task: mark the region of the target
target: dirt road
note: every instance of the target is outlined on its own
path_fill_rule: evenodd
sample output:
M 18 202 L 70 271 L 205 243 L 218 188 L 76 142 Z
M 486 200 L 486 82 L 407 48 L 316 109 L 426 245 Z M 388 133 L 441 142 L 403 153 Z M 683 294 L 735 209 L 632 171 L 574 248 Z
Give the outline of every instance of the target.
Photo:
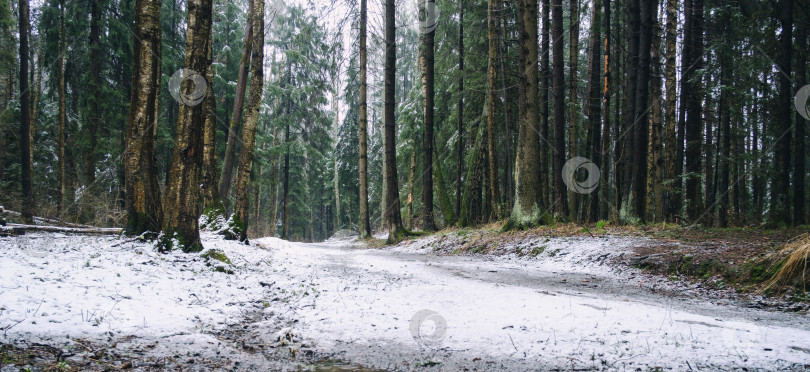
M 274 267 L 283 268 L 286 279 L 276 284 L 283 288 L 299 288 L 306 293 L 287 305 L 292 317 L 298 320 L 291 332 L 313 343 L 312 348 L 331 357 L 387 370 L 409 370 L 418 366 L 447 370 L 628 369 L 661 367 L 679 370 L 754 367 L 770 369 L 805 369 L 810 362 L 810 320 L 807 315 L 779 313 L 749 308 L 739 303 L 717 303 L 694 297 L 688 292 L 674 292 L 663 282 L 629 269 L 622 271 L 597 260 L 606 252 L 621 252 L 634 241 L 628 238 L 605 238 L 596 240 L 548 242 L 545 251 L 532 259 L 479 256 L 431 256 L 428 244 L 382 250 L 369 250 L 330 244 L 291 244 L 274 239 L 258 240 L 258 244 L 271 250 Z

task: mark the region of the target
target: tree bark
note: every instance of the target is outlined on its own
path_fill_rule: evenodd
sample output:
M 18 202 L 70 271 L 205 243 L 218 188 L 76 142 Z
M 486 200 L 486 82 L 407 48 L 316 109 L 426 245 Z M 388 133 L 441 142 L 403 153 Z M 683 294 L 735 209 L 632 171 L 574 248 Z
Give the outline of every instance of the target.
M 796 141 L 794 154 L 795 154 L 793 173 L 794 177 L 793 188 L 793 222 L 795 226 L 807 224 L 807 210 L 805 190 L 805 178 L 806 174 L 805 161 L 806 147 L 805 143 L 806 139 L 806 130 L 807 120 L 797 113 L 795 117 L 795 121 L 794 137 Z M 808 36 L 808 29 L 807 20 L 797 24 L 796 47 L 797 54 L 796 77 L 796 90 L 800 89 L 807 84 L 807 68 L 808 44 L 807 40 Z
M 702 124 L 702 100 L 700 94 L 702 86 L 700 77 L 695 77 L 695 71 L 701 69 L 703 65 L 703 0 L 694 0 L 692 6 L 691 38 L 690 42 L 691 46 L 689 68 L 684 78 L 688 81 L 687 88 L 684 92 L 687 102 L 687 115 L 685 127 L 686 150 L 685 148 L 686 164 L 685 170 L 686 174 L 685 196 L 688 221 L 696 224 L 703 210 L 699 191 L 700 185 L 701 149 L 703 145 Z
M 385 171 L 386 187 L 384 220 L 389 233 L 388 242 L 393 243 L 397 242 L 405 231 L 402 224 L 396 163 L 396 148 L 395 99 L 396 49 L 395 0 L 385 0 L 385 38 L 384 93 L 384 131 L 385 153 Z
M 538 7 L 537 0 L 519 0 L 520 27 L 519 34 L 520 62 L 519 66 L 521 91 L 525 93 L 525 104 L 521 105 L 520 114 L 519 143 L 518 141 L 515 181 L 515 203 L 507 226 L 513 228 L 521 228 L 533 226 L 540 223 L 544 212 L 539 190 L 542 177 L 541 168 L 537 166 L 541 151 L 538 105 L 537 99 L 538 87 Z
M 778 63 L 778 119 L 773 126 L 774 150 L 773 176 L 771 180 L 769 224 L 776 226 L 792 224 L 792 216 L 789 203 L 790 187 L 790 174 L 791 168 L 790 159 L 792 117 L 791 113 L 793 108 L 791 104 L 792 92 L 791 77 L 793 41 L 793 0 L 783 0 L 779 2 L 781 7 L 780 18 L 781 27 L 780 42 L 780 53 Z
M 156 148 L 161 57 L 161 39 L 160 18 L 161 0 L 136 0 L 135 9 L 135 28 L 133 36 L 134 56 L 132 79 L 132 86 L 126 134 L 125 171 L 127 218 L 126 233 L 132 235 L 139 235 L 147 231 L 156 233 L 161 230 L 163 218 L 159 186 L 157 178 Z
M 87 133 L 88 135 L 88 148 L 85 154 L 85 183 L 87 187 L 92 187 L 95 182 L 96 163 L 97 163 L 95 152 L 98 146 L 98 139 L 97 135 L 101 112 L 99 102 L 101 98 L 101 75 L 100 54 L 103 53 L 100 43 L 100 34 L 101 10 L 97 0 L 91 0 L 91 17 L 89 41 L 90 79 L 88 85 L 88 95 L 89 107 Z
M 501 194 L 504 195 L 504 201 L 506 210 L 510 210 L 514 202 L 514 193 L 512 185 L 513 179 L 513 166 L 511 144 L 512 134 L 509 113 L 509 92 L 506 80 L 506 72 L 504 64 L 505 55 L 508 51 L 506 44 L 506 18 L 502 13 L 499 30 L 499 41 L 498 60 L 499 64 L 504 115 L 505 141 L 505 162 L 504 189 Z M 508 213 L 502 210 L 500 215 Z
M 264 0 L 251 0 L 255 14 L 251 17 L 252 27 L 252 49 L 250 59 L 250 73 L 251 77 L 250 88 L 242 133 L 242 147 L 240 151 L 235 189 L 236 199 L 234 209 L 234 220 L 244 222 L 244 227 L 241 231 L 240 241 L 247 242 L 247 234 L 249 211 L 249 186 L 253 164 L 256 133 L 263 90 L 264 76 L 263 70 L 264 60 L 264 16 L 265 4 Z
M 577 143 L 579 136 L 580 125 L 579 116 L 578 75 L 580 20 L 579 15 L 580 0 L 569 0 L 569 40 L 568 93 L 568 102 L 567 106 L 568 120 L 568 159 L 577 156 Z M 579 195 L 571 190 L 567 190 L 568 206 L 569 217 L 573 220 L 577 219 Z
M 678 0 L 666 0 L 666 18 L 665 85 L 666 92 L 665 113 L 665 128 L 664 141 L 665 145 L 664 162 L 664 171 L 663 210 L 664 221 L 673 222 L 676 214 L 675 205 L 675 200 L 680 183 L 680 179 L 676 175 L 676 163 L 681 162 L 677 155 L 677 120 L 676 105 L 677 101 L 676 92 L 676 52 L 678 12 Z
M 552 80 L 553 89 L 553 133 L 554 137 L 552 159 L 553 209 L 556 214 L 568 216 L 567 190 L 562 175 L 562 169 L 565 162 L 565 106 L 564 83 L 563 15 L 562 0 L 552 0 L 552 37 L 554 41 L 553 46 L 553 76 Z
M 358 231 L 361 239 L 365 239 L 371 237 L 371 232 L 368 199 L 368 182 L 367 127 L 368 123 L 367 112 L 367 15 L 367 0 L 360 0 L 360 18 L 359 51 L 360 66 L 359 79 L 359 160 L 358 164 L 359 168 L 359 210 Z
M 728 221 L 729 195 L 731 193 L 730 186 L 730 171 L 729 162 L 731 158 L 731 127 L 729 87 L 731 75 L 730 60 L 728 53 L 721 53 L 720 58 L 721 92 L 719 105 L 721 109 L 719 113 L 721 126 L 719 135 L 721 139 L 720 153 L 717 155 L 725 160 L 720 162 L 719 175 L 720 186 L 719 184 L 720 200 L 718 208 L 718 221 L 720 227 L 728 227 Z M 728 17 L 723 17 L 724 20 L 728 21 Z
M 436 230 L 433 212 L 433 196 L 434 192 L 433 177 L 434 96 L 434 47 L 435 29 L 431 23 L 428 29 L 421 29 L 423 41 L 423 54 L 420 59 L 422 67 L 422 83 L 424 119 L 423 156 L 423 175 L 422 202 L 423 206 L 422 213 L 422 228 L 426 231 L 432 231 Z M 435 0 L 420 0 L 421 7 L 435 5 Z M 426 12 L 422 11 L 422 15 L 427 18 L 423 22 L 434 22 Z
M 246 91 L 249 65 L 251 56 L 253 35 L 252 19 L 256 16 L 253 1 L 248 0 L 249 5 L 248 9 L 245 32 L 245 36 L 238 76 L 231 121 L 230 121 L 225 153 L 223 161 L 223 169 L 219 183 L 219 195 L 222 202 L 227 209 L 233 173 L 234 163 L 236 156 L 236 140 L 239 134 L 240 123 L 242 116 L 242 109 Z
M 590 133 L 589 148 L 591 161 L 598 165 L 602 165 L 601 134 L 601 106 L 602 90 L 601 60 L 602 54 L 601 47 L 602 39 L 601 30 L 602 26 L 601 19 L 601 0 L 595 0 L 593 4 L 593 9 L 591 22 L 590 43 L 590 50 L 588 96 L 587 109 L 588 113 Z M 589 195 L 589 204 L 587 210 L 585 210 L 587 222 L 594 222 L 599 219 L 598 215 L 599 211 L 599 189 Z
M 161 249 L 172 249 L 179 248 L 186 252 L 198 252 L 203 248 L 199 238 L 199 217 L 201 213 L 200 200 L 200 184 L 203 162 L 203 150 L 205 113 L 202 105 L 184 101 L 179 107 L 175 143 L 166 187 L 163 226 L 164 240 L 161 244 Z M 208 75 L 211 63 L 207 49 L 211 35 L 212 9 L 212 0 L 189 0 L 188 6 L 185 59 L 184 68 L 195 72 L 203 77 Z M 180 91 L 190 95 L 196 83 L 185 78 Z M 181 247 L 174 247 L 167 239 L 175 239 Z
M 540 65 L 540 96 L 539 100 L 541 149 L 539 159 L 540 169 L 549 169 L 549 149 L 551 142 L 549 124 L 550 107 L 549 102 L 549 94 L 551 77 L 550 62 L 551 51 L 550 48 L 550 31 L 551 27 L 550 12 L 550 0 L 542 0 L 542 35 Z M 548 173 L 540 178 L 540 205 L 551 206 L 551 200 Z M 513 178 L 515 173 L 510 173 L 509 177 Z M 510 157 L 509 162 L 513 161 Z
M 57 213 L 59 217 L 62 217 L 67 201 L 66 197 L 67 193 L 67 188 L 65 168 L 66 158 L 65 148 L 66 144 L 66 103 L 65 80 L 65 69 L 64 65 L 65 53 L 65 13 L 64 15 L 65 0 L 60 0 L 59 4 L 60 10 L 60 21 L 57 69 L 58 69 L 58 92 L 59 118 L 58 151 L 58 170 L 59 194 L 57 202 Z
M 31 129 L 30 112 L 30 96 L 28 76 L 29 62 L 29 47 L 28 43 L 29 27 L 29 5 L 28 0 L 19 0 L 19 28 L 20 44 L 19 48 L 20 68 L 19 74 L 20 102 L 20 118 L 21 122 L 20 135 L 21 182 L 22 188 L 22 219 L 24 223 L 31 223 L 33 215 L 32 170 L 32 166 L 30 154 L 31 150 L 30 133 Z
M 495 140 L 495 104 L 496 82 L 496 61 L 498 50 L 497 28 L 498 16 L 500 12 L 499 5 L 499 0 L 489 0 L 487 11 L 488 48 L 487 77 L 487 135 L 488 173 L 488 181 L 487 190 L 491 204 L 492 216 L 484 217 L 489 220 L 497 220 L 498 216 L 498 199 L 497 166 Z
M 657 14 L 659 1 L 655 0 L 651 12 L 652 32 L 651 36 L 652 52 L 650 84 L 650 117 L 650 162 L 648 166 L 650 177 L 648 181 L 649 188 L 648 193 L 648 208 L 647 219 L 656 222 L 663 221 L 663 185 L 664 169 L 663 159 L 662 96 L 661 55 L 660 51 L 661 43 L 661 29 Z
M 602 177 L 600 180 L 600 188 L 598 197 L 600 201 L 598 219 L 606 219 L 608 215 L 609 205 L 609 192 L 608 181 L 609 167 L 613 162 L 609 150 L 611 137 L 610 132 L 611 127 L 610 114 L 610 102 L 612 65 L 611 54 L 611 7 L 610 0 L 604 0 L 604 85 L 602 94 L 604 105 L 602 135 L 602 140 L 601 147 L 598 151 L 601 155 L 601 167 Z
M 202 189 L 204 210 L 211 209 L 215 209 L 217 214 L 224 214 L 224 212 L 218 189 L 218 168 L 217 159 L 216 128 L 216 102 L 213 87 L 213 68 L 209 68 L 206 76 L 207 86 L 207 90 L 203 108 L 205 117 L 204 125 L 203 152 Z M 212 61 L 213 37 L 211 37 L 207 47 L 208 59 Z
M 461 214 L 462 196 L 463 153 L 464 145 L 464 86 L 464 0 L 460 0 L 459 5 L 459 28 L 458 51 L 458 80 L 457 124 L 456 163 L 457 166 L 456 181 L 456 215 L 460 218 Z

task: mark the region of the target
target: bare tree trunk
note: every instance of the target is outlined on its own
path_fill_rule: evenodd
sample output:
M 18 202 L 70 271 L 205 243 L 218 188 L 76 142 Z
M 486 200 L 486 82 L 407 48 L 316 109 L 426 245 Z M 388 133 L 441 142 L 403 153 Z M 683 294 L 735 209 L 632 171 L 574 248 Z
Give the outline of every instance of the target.
M 135 9 L 135 28 L 133 36 L 134 56 L 130 101 L 126 135 L 125 172 L 127 216 L 127 233 L 131 235 L 139 235 L 144 232 L 159 232 L 162 226 L 163 216 L 161 205 L 160 190 L 157 178 L 156 149 L 156 139 L 157 131 L 161 57 L 161 39 L 160 18 L 161 0 L 136 0 Z
M 601 94 L 602 80 L 600 58 L 602 57 L 601 50 L 602 37 L 601 32 L 602 23 L 601 0 L 595 0 L 593 6 L 590 37 L 590 50 L 588 94 L 587 110 L 589 121 L 589 148 L 591 161 L 600 166 L 602 162 L 601 144 L 602 140 L 601 135 Z M 585 211 L 587 222 L 593 222 L 598 219 L 599 203 L 599 190 L 596 190 L 589 195 L 589 203 L 588 207 Z
M 533 226 L 542 222 L 544 210 L 539 191 L 542 178 L 541 167 L 537 167 L 537 162 L 540 158 L 541 149 L 538 107 L 537 97 L 538 91 L 538 0 L 519 0 L 520 29 L 519 34 L 521 90 L 525 96 L 525 104 L 521 106 L 519 136 L 516 165 L 515 203 L 507 227 L 514 228 L 521 228 Z M 555 50 L 559 43 L 555 43 Z M 562 0 L 555 0 L 556 3 Z
M 549 126 L 550 105 L 549 104 L 549 93 L 551 77 L 550 62 L 551 51 L 550 50 L 550 31 L 551 27 L 550 12 L 550 0 L 542 0 L 542 38 L 540 64 L 540 97 L 539 101 L 540 121 L 540 135 L 541 147 L 539 161 L 541 169 L 549 169 L 549 145 L 551 142 Z M 551 199 L 548 174 L 541 176 L 540 183 L 540 205 L 551 206 Z M 514 174 L 510 173 L 509 177 L 513 178 Z M 509 162 L 513 161 L 510 157 Z
M 28 43 L 29 27 L 29 7 L 28 0 L 19 0 L 19 28 L 20 44 L 19 48 L 20 68 L 19 74 L 20 78 L 19 84 L 20 92 L 20 115 L 21 125 L 20 132 L 21 174 L 22 194 L 23 198 L 22 203 L 22 219 L 24 223 L 28 224 L 32 222 L 33 218 L 33 212 L 32 173 L 30 133 L 31 124 L 30 117 L 30 95 L 28 78 L 29 58 L 29 47 Z
M 384 214 L 384 220 L 389 232 L 388 242 L 393 243 L 398 241 L 405 231 L 402 225 L 396 162 L 395 86 L 396 82 L 395 77 L 396 71 L 395 0 L 385 0 L 385 56 L 384 79 L 384 128 L 385 156 L 386 202 Z
M 569 50 L 568 103 L 567 107 L 568 119 L 568 132 L 569 136 L 568 147 L 568 159 L 577 156 L 577 144 L 580 124 L 579 119 L 578 77 L 579 35 L 580 31 L 579 26 L 580 20 L 579 16 L 580 0 L 569 0 Z M 577 218 L 579 195 L 571 190 L 567 190 L 569 216 L 572 220 Z
M 413 223 L 414 217 L 413 208 L 414 194 L 413 196 L 414 187 L 414 183 L 416 168 L 415 151 L 411 151 L 410 163 L 408 181 L 408 193 L 406 201 L 406 207 L 407 217 L 406 219 L 408 228 L 413 230 Z
M 650 163 L 648 167 L 650 176 L 648 183 L 649 187 L 648 196 L 652 195 L 654 199 L 648 197 L 648 220 L 658 222 L 663 220 L 663 193 L 662 188 L 664 173 L 663 155 L 662 96 L 661 55 L 660 51 L 661 43 L 661 24 L 658 19 L 657 10 L 659 0 L 654 0 L 655 4 L 652 8 L 652 52 L 650 86 L 651 93 L 650 97 Z
M 605 27 L 604 34 L 604 84 L 602 96 L 604 104 L 602 138 L 601 147 L 599 151 L 602 160 L 601 165 L 602 178 L 600 180 L 600 188 L 598 197 L 600 201 L 598 219 L 605 219 L 608 217 L 609 203 L 609 190 L 608 185 L 610 166 L 613 162 L 609 150 L 611 139 L 610 131 L 611 127 L 610 114 L 610 102 L 612 65 L 611 54 L 611 7 L 610 0 L 604 0 L 604 23 Z
M 509 117 L 509 97 L 504 64 L 505 55 L 508 51 L 506 47 L 506 17 L 501 13 L 501 21 L 499 29 L 499 64 L 504 111 L 505 145 L 506 150 L 505 159 L 505 166 L 504 187 L 503 193 L 505 196 L 506 211 L 502 211 L 501 215 L 508 213 L 512 206 L 514 201 L 514 194 L 512 185 L 513 179 L 513 163 L 511 149 L 511 142 L 512 136 L 511 129 L 511 125 Z
M 489 0 L 487 14 L 488 44 L 487 87 L 487 148 L 489 169 L 487 190 L 491 204 L 492 216 L 484 216 L 488 220 L 497 220 L 498 216 L 498 197 L 497 168 L 495 140 L 495 104 L 496 82 L 496 61 L 498 50 L 497 27 L 498 17 L 500 12 L 499 5 L 500 0 Z
M 58 56 L 57 66 L 58 72 L 58 88 L 59 114 L 58 154 L 58 168 L 59 196 L 57 202 L 58 217 L 62 217 L 67 201 L 66 197 L 67 193 L 67 187 L 65 170 L 66 122 L 66 103 L 65 80 L 65 19 L 64 10 L 65 4 L 65 0 L 60 0 L 59 4 L 60 10 L 60 21 Z
M 677 156 L 677 120 L 676 105 L 677 101 L 676 92 L 676 53 L 678 10 L 678 0 L 665 0 L 667 13 L 666 26 L 665 78 L 666 82 L 665 125 L 664 141 L 665 145 L 664 164 L 665 172 L 664 177 L 665 181 L 663 195 L 663 213 L 664 221 L 673 222 L 676 214 L 675 206 L 676 190 L 679 189 L 680 179 L 676 177 L 676 163 L 682 161 Z
M 89 113 L 87 130 L 88 136 L 88 149 L 85 154 L 85 183 L 87 187 L 91 187 L 95 182 L 96 162 L 97 136 L 100 114 L 100 108 L 99 101 L 101 98 L 101 77 L 100 54 L 103 53 L 100 43 L 100 34 L 101 10 L 97 0 L 91 0 L 91 17 L 89 42 L 90 78 L 88 86 Z
M 562 0 L 552 0 L 552 37 L 554 41 L 553 46 L 552 76 L 553 94 L 553 132 L 554 137 L 552 157 L 553 172 L 551 177 L 553 186 L 552 208 L 556 214 L 567 216 L 568 212 L 567 192 L 562 175 L 562 169 L 565 162 L 565 111 L 564 78 L 563 17 Z
M 203 83 L 204 79 L 196 79 L 195 74 L 184 79 L 181 89 L 182 97 L 191 97 L 190 101 L 183 99 L 179 109 L 175 143 L 166 187 L 163 224 L 164 240 L 161 244 L 161 249 L 171 249 L 180 248 L 185 252 L 195 252 L 203 249 L 199 237 L 199 217 L 201 213 L 200 198 L 200 185 L 203 162 L 204 126 L 205 118 L 204 105 L 200 105 L 204 97 L 193 96 L 194 88 L 198 83 Z M 185 60 L 184 69 L 191 70 L 203 77 L 207 76 L 212 63 L 207 50 L 211 33 L 212 11 L 212 0 L 189 0 L 188 7 Z M 175 239 L 181 247 L 174 247 L 171 241 Z
M 367 115 L 367 4 L 367 0 L 360 0 L 360 21 L 359 48 L 360 50 L 359 103 L 359 210 L 358 231 L 362 239 L 371 237 L 371 231 L 368 200 L 368 176 L 367 133 L 368 120 Z
M 256 16 L 253 1 L 248 0 L 249 5 L 246 23 L 245 36 L 238 76 L 231 121 L 230 121 L 225 153 L 223 161 L 223 169 L 219 183 L 219 192 L 220 198 L 227 210 L 228 207 L 228 198 L 231 186 L 236 148 L 236 140 L 239 133 L 240 122 L 242 117 L 242 110 L 247 86 L 248 68 L 250 64 L 253 37 L 252 32 L 252 19 Z
M 700 70 L 703 65 L 703 0 L 694 0 L 692 6 L 691 41 L 692 47 L 690 53 L 690 59 L 689 68 L 684 78 L 688 81 L 687 89 L 683 92 L 687 97 L 687 115 L 685 127 L 686 150 L 685 148 L 686 164 L 685 170 L 686 174 L 685 196 L 688 221 L 696 224 L 703 210 L 703 206 L 699 191 L 700 185 L 701 149 L 703 145 L 702 124 L 702 100 L 699 94 L 703 86 L 694 76 L 695 71 Z
M 462 196 L 462 188 L 463 160 L 464 138 L 463 126 L 464 118 L 464 29 L 463 25 L 464 21 L 464 0 L 460 0 L 459 7 L 459 22 L 458 57 L 459 75 L 457 113 L 457 132 L 456 155 L 457 170 L 456 185 L 456 215 L 460 218 L 461 214 Z
M 422 70 L 422 83 L 424 119 L 423 154 L 423 178 L 422 201 L 423 206 L 422 215 L 422 228 L 426 231 L 432 231 L 436 230 L 433 207 L 433 197 L 434 193 L 433 176 L 434 96 L 434 57 L 435 19 L 431 18 L 435 16 L 435 10 L 430 9 L 430 14 L 424 11 L 420 13 L 426 18 L 421 29 L 423 42 L 422 54 L 420 59 Z M 419 0 L 420 7 L 435 6 L 435 0 Z
M 205 118 L 204 126 L 203 153 L 202 185 L 203 201 L 204 210 L 215 209 L 217 214 L 223 214 L 224 212 L 217 186 L 218 178 L 217 150 L 216 139 L 216 102 L 213 89 L 213 68 L 209 68 L 206 76 L 207 86 L 206 96 L 203 103 L 203 107 Z M 212 36 L 207 47 L 208 59 L 212 60 L 213 38 Z
M 718 157 L 723 157 L 725 161 L 720 161 L 719 178 L 720 203 L 718 207 L 718 218 L 720 227 L 728 227 L 728 221 L 729 195 L 731 193 L 730 186 L 730 169 L 729 162 L 731 158 L 731 124 L 730 109 L 731 105 L 728 86 L 731 76 L 730 59 L 727 53 L 720 54 L 720 66 L 721 84 L 722 88 L 719 102 L 720 110 L 719 114 L 720 118 L 720 130 L 719 137 L 721 137 L 720 146 Z M 728 21 L 729 18 L 726 16 L 721 19 Z
M 251 18 L 252 26 L 252 48 L 250 60 L 251 64 L 251 80 L 247 106 L 245 112 L 245 119 L 242 134 L 242 148 L 240 152 L 235 190 L 236 198 L 234 210 L 234 220 L 240 221 L 246 225 L 241 230 L 240 241 L 247 241 L 247 233 L 249 210 L 249 200 L 248 189 L 251 177 L 254 156 L 255 138 L 263 89 L 264 37 L 264 11 L 265 7 L 264 0 L 251 0 L 256 14 Z
M 794 225 L 803 225 L 807 223 L 807 211 L 805 189 L 805 177 L 806 173 L 805 162 L 806 147 L 805 145 L 807 120 L 797 113 L 794 132 L 795 144 L 795 155 L 793 173 L 794 177 L 793 186 L 793 221 Z M 807 82 L 807 63 L 808 49 L 807 42 L 808 34 L 807 15 L 805 21 L 797 23 L 797 36 L 796 34 L 797 53 L 796 80 L 797 90 L 804 86 Z
M 36 145 L 37 122 L 42 86 L 41 82 L 42 78 L 42 50 L 41 52 L 43 41 L 41 36 L 37 43 L 37 48 L 36 53 L 32 52 L 32 59 L 31 64 L 36 63 L 36 68 L 31 68 L 31 82 L 33 93 L 31 108 L 31 129 L 29 134 L 30 138 L 31 149 L 30 154 L 32 167 L 34 162 L 34 153 Z M 37 79 L 33 79 L 35 75 Z

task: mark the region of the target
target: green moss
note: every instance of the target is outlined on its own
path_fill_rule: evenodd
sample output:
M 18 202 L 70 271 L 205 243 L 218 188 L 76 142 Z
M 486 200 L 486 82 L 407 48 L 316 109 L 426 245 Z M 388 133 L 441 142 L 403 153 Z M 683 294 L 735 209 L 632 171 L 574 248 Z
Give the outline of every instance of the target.
M 200 220 L 200 229 L 203 230 L 218 231 L 223 227 L 222 224 L 224 220 L 225 209 L 221 201 L 218 200 L 212 204 L 206 207 L 203 212 L 202 216 Z
M 200 255 L 207 261 L 212 260 L 216 260 L 223 263 L 231 265 L 230 259 L 225 255 L 225 253 L 220 250 L 215 249 L 211 249 Z
M 535 257 L 544 252 L 546 248 L 546 246 L 538 246 L 540 247 L 535 247 L 531 249 L 530 255 Z
M 175 249 L 180 249 L 185 253 L 194 253 L 203 251 L 203 247 L 199 239 L 190 239 L 184 234 L 178 231 L 172 230 L 162 232 L 164 233 L 157 237 L 157 248 L 160 253 L 165 253 Z

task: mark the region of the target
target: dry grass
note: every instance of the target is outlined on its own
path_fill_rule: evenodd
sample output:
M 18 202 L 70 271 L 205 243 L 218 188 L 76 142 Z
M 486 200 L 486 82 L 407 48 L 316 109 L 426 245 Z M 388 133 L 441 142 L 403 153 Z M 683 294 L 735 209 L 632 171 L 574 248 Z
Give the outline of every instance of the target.
M 778 254 L 779 257 L 784 257 L 784 259 L 779 260 L 774 265 L 782 264 L 774 276 L 763 286 L 763 291 L 768 291 L 773 290 L 780 293 L 784 287 L 791 286 L 798 288 L 806 292 L 808 281 L 808 257 L 810 257 L 810 234 L 803 234 L 788 242 L 782 250 Z

